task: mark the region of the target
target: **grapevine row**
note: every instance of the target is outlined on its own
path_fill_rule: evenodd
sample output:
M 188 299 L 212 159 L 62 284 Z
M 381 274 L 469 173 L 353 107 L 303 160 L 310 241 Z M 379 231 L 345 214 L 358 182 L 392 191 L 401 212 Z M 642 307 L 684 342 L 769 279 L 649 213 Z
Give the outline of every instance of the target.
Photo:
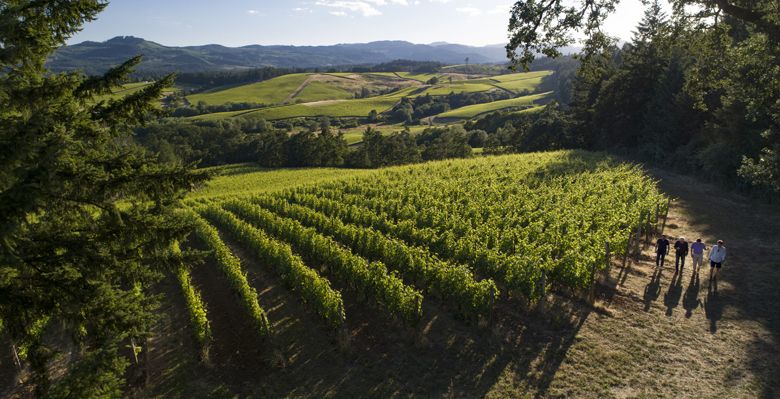
M 253 321 L 254 326 L 260 335 L 266 337 L 270 335 L 270 325 L 265 312 L 259 304 L 256 290 L 250 286 L 245 275 L 242 270 L 240 260 L 232 254 L 230 250 L 220 237 L 218 231 L 211 225 L 194 211 L 187 210 L 190 214 L 190 219 L 194 221 L 196 235 L 211 249 L 214 251 L 214 256 L 218 265 L 241 300 L 243 306 Z
M 241 200 L 231 200 L 222 204 L 223 207 L 273 235 L 292 244 L 298 251 L 331 268 L 332 273 L 361 297 L 367 296 L 373 299 L 378 305 L 392 316 L 410 324 L 416 324 L 421 318 L 422 295 L 414 289 L 404 284 L 402 280 L 393 274 L 388 273 L 386 266 L 380 262 L 369 262 L 365 259 L 354 254 L 348 249 L 340 245 L 331 238 L 318 233 L 315 229 L 303 226 L 300 222 L 287 218 L 280 217 L 264 209 Z
M 441 257 L 463 263 L 479 274 L 496 280 L 513 292 L 520 293 L 531 299 L 536 299 L 538 292 L 536 282 L 541 274 L 538 262 L 523 261 L 519 256 L 511 256 L 481 245 L 467 237 L 459 237 L 450 231 L 442 233 L 430 227 L 421 227 L 413 220 L 401 220 L 395 223 L 392 216 L 377 208 L 360 207 L 362 199 L 357 196 L 343 196 L 340 201 L 331 200 L 326 197 L 311 197 L 297 193 L 289 196 L 289 200 L 302 204 L 364 227 L 370 227 L 415 245 L 427 248 Z M 350 207 L 339 212 L 337 209 L 346 206 Z
M 343 326 L 345 321 L 345 313 L 343 301 L 339 292 L 333 289 L 327 279 L 323 278 L 314 270 L 306 266 L 300 257 L 294 254 L 290 246 L 270 237 L 262 231 L 250 225 L 229 212 L 214 206 L 210 206 L 202 211 L 203 215 L 227 231 L 232 237 L 251 249 L 260 261 L 267 265 L 272 265 L 276 272 L 291 290 L 298 293 L 307 304 L 331 327 L 335 329 Z
M 493 280 L 477 281 L 467 268 L 446 263 L 420 248 L 410 246 L 399 240 L 389 238 L 374 229 L 344 223 L 339 220 L 277 198 L 263 196 L 255 199 L 256 203 L 276 213 L 295 219 L 308 226 L 313 227 L 327 235 L 348 246 L 366 258 L 380 260 L 400 271 L 406 280 L 413 281 L 425 287 L 427 292 L 454 303 L 463 314 L 474 316 L 479 315 L 489 315 L 498 292 Z
M 593 266 L 603 266 L 604 242 L 610 242 L 617 253 L 623 250 L 629 228 L 637 224 L 641 213 L 649 214 L 661 200 L 652 183 L 633 168 L 623 168 L 608 172 L 582 173 L 576 176 L 561 176 L 534 183 L 535 187 L 493 187 L 477 183 L 459 184 L 457 179 L 430 182 L 400 174 L 375 182 L 344 182 L 287 194 L 288 199 L 305 192 L 331 198 L 333 202 L 357 205 L 371 210 L 377 217 L 352 222 L 373 227 L 416 245 L 426 246 L 442 257 L 472 265 L 475 271 L 505 284 L 512 290 L 533 297 L 541 270 L 548 271 L 549 281 L 572 287 L 581 287 L 591 283 Z
M 179 261 L 179 265 L 175 273 L 184 297 L 186 305 L 190 318 L 190 322 L 194 330 L 196 339 L 201 350 L 202 358 L 206 358 L 212 337 L 210 325 L 207 316 L 207 310 L 199 293 L 192 283 L 190 273 L 183 263 Z M 172 246 L 172 255 L 176 258 L 181 259 L 181 249 L 178 242 L 174 242 Z

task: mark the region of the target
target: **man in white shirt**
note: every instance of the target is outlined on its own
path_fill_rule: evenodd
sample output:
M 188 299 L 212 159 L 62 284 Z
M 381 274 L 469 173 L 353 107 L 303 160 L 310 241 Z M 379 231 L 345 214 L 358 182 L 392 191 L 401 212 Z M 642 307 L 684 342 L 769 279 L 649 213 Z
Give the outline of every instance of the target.
M 723 241 L 719 240 L 716 245 L 711 248 L 709 255 L 710 262 L 711 266 L 710 279 L 711 281 L 713 278 L 717 279 L 717 274 L 721 268 L 722 264 L 726 259 L 726 249 L 723 245 Z

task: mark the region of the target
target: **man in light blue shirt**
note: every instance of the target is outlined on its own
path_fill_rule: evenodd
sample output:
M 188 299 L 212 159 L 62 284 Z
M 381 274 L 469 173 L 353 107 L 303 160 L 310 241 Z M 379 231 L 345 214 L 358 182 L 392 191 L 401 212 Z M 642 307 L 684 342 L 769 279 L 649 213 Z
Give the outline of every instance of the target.
M 715 246 L 713 246 L 709 254 L 709 257 L 711 265 L 710 280 L 717 279 L 717 275 L 722 266 L 726 259 L 726 249 L 723 245 L 723 241 L 719 240 Z

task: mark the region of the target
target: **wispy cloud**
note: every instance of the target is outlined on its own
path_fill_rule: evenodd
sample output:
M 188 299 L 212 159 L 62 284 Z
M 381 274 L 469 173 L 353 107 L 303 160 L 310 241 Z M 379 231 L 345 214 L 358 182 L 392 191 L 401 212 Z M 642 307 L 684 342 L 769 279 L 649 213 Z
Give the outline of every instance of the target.
M 338 11 L 344 12 L 346 13 L 347 11 L 360 14 L 366 17 L 381 15 L 382 13 L 373 5 L 366 1 L 353 1 L 331 0 L 318 0 L 315 4 L 319 6 L 334 8 Z
M 474 16 L 478 16 L 482 14 L 482 10 L 478 8 L 469 6 L 467 7 L 459 7 L 455 10 L 459 13 L 474 17 Z
M 410 6 L 410 0 L 317 0 L 314 4 L 318 6 L 330 8 L 335 10 L 328 13 L 340 16 L 350 13 L 360 15 L 367 17 L 378 16 L 383 14 L 380 8 L 391 5 L 404 6 Z

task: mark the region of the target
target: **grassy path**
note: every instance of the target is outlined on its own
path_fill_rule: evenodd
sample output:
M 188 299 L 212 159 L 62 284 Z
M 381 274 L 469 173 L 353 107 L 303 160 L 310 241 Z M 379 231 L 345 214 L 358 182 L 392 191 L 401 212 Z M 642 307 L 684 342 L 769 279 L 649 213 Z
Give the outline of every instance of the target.
M 288 104 L 292 103 L 299 94 L 314 80 L 314 75 L 311 75 L 286 98 L 282 103 L 283 104 Z
M 670 212 L 666 234 L 694 239 L 700 237 L 708 244 L 722 238 L 730 253 L 719 280 L 710 286 L 708 264 L 698 274 L 693 272 L 689 259 L 682 273 L 674 273 L 674 256 L 668 256 L 665 270 L 655 271 L 652 245 L 645 250 L 639 263 L 631 265 L 624 271 L 613 269 L 613 277 L 623 281 L 614 294 L 597 302 L 604 311 L 592 313 L 578 332 L 574 343 L 560 361 L 560 366 L 536 392 L 539 397 L 627 397 L 772 398 L 780 394 L 780 313 L 777 309 L 780 302 L 780 247 L 780 212 L 776 209 L 752 203 L 742 197 L 726 194 L 711 186 L 697 183 L 690 178 L 656 172 L 665 192 L 677 198 Z

